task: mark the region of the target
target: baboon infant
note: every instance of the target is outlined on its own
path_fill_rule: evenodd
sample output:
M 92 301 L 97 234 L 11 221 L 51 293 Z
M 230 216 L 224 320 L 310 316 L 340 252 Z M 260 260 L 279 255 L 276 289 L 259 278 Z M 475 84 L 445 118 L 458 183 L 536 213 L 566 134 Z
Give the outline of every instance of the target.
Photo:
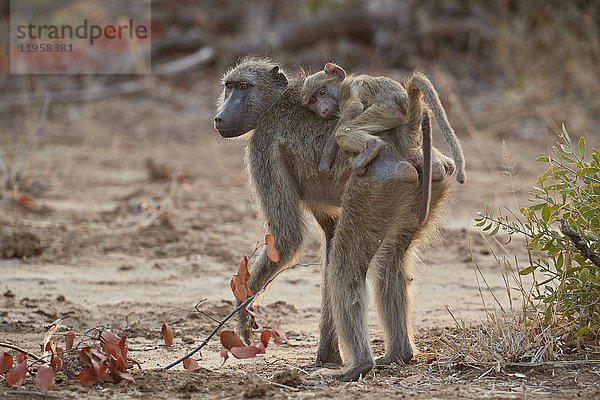
M 352 165 L 358 175 L 363 175 L 367 164 L 376 157 L 383 142 L 376 134 L 400 126 L 405 120 L 406 91 L 401 84 L 387 77 L 374 77 L 367 75 L 351 75 L 347 77 L 342 67 L 332 63 L 327 63 L 323 70 L 307 77 L 302 88 L 301 94 L 303 103 L 323 119 L 331 119 L 339 115 L 340 119 L 334 134 L 327 143 L 322 155 L 319 167 L 320 172 L 329 172 L 339 146 L 346 151 L 357 154 Z M 398 171 L 399 180 L 407 182 L 417 182 L 423 165 L 423 153 L 418 149 L 414 149 L 406 161 L 401 161 Z M 442 180 L 446 172 L 440 160 L 432 160 L 432 181 Z

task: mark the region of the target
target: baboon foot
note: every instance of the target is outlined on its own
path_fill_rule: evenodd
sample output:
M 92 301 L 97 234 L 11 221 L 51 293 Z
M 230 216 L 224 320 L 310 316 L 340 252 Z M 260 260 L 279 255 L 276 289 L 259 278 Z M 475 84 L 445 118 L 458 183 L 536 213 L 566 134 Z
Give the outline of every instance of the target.
M 341 368 L 342 360 L 340 355 L 339 350 L 336 345 L 334 349 L 333 346 L 324 346 L 323 348 L 319 348 L 316 358 L 314 362 L 308 365 L 308 367 L 313 368 L 330 368 L 337 369 Z
M 456 169 L 454 161 L 449 158 L 445 157 L 438 161 L 443 167 L 445 176 L 449 176 L 453 175 Z M 432 175 L 433 173 L 433 169 L 435 164 L 433 164 L 432 167 Z M 432 180 L 436 180 L 433 177 L 432 178 Z
M 402 182 L 410 183 L 414 183 L 418 182 L 418 173 L 414 166 L 410 162 L 402 161 L 398 163 L 397 174 L 398 179 Z
M 435 160 L 433 161 L 432 162 L 432 181 L 439 181 L 443 180 L 446 175 L 446 170 L 440 161 L 436 160 Z
M 375 365 L 378 367 L 384 367 L 389 366 L 393 364 L 404 364 L 409 362 L 413 357 L 413 353 L 411 349 L 405 354 L 400 355 L 398 354 L 385 354 L 384 356 L 380 357 L 375 360 Z
M 318 167 L 318 171 L 322 173 L 328 173 L 330 172 L 332 163 L 331 160 L 327 159 L 322 159 Z
M 344 368 L 338 371 L 334 371 L 322 373 L 315 373 L 325 378 L 335 379 L 344 382 L 356 381 L 362 377 L 364 377 L 372 370 L 374 366 L 374 362 L 372 361 L 364 362 L 355 366 Z
M 365 171 L 365 167 L 376 157 L 380 149 L 382 144 L 382 140 L 378 138 L 367 140 L 365 150 L 358 154 L 354 160 L 352 165 L 358 175 L 364 175 Z

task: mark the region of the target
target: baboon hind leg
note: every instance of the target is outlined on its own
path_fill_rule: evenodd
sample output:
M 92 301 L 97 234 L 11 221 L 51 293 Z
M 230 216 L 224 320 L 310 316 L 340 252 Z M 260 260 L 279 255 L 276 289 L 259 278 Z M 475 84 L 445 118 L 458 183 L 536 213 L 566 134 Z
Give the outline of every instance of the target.
M 394 237 L 385 239 L 376 256 L 377 266 L 374 282 L 375 297 L 381 323 L 384 330 L 386 351 L 384 356 L 376 359 L 376 365 L 381 366 L 401 362 L 407 362 L 413 357 L 414 351 L 412 339 L 411 320 L 410 287 L 411 279 L 408 273 L 408 265 L 411 256 L 407 256 L 407 249 L 412 239 L 413 235 L 405 230 Z
M 375 366 L 371 350 L 367 322 L 368 298 L 366 277 L 369 266 L 385 234 L 389 220 L 393 217 L 396 207 L 394 194 L 400 185 L 390 184 L 390 180 L 378 180 L 369 175 L 362 179 L 354 175 L 350 179 L 342 204 L 342 213 L 337 225 L 330 255 L 330 268 L 327 285 L 331 293 L 331 302 L 335 326 L 344 363 L 344 369 L 329 375 L 342 381 L 357 380 L 360 376 L 364 376 Z

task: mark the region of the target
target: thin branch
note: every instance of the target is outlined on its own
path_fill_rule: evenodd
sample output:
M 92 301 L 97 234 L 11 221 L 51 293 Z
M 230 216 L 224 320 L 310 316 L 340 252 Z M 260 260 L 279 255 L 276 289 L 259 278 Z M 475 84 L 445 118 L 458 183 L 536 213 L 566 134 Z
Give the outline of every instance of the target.
M 43 358 L 39 357 L 32 353 L 17 346 L 6 343 L 0 343 L 0 347 L 2 347 L 7 348 L 32 357 L 34 360 L 43 362 Z
M 575 246 L 584 257 L 589 260 L 597 266 L 600 267 L 600 256 L 593 251 L 588 245 L 586 241 L 579 233 L 572 229 L 564 219 L 560 219 L 561 228 L 561 232 L 565 235 L 569 237 Z
M 275 274 L 264 284 L 262 288 L 255 293 L 240 304 L 223 319 L 219 321 L 217 325 L 213 330 L 203 341 L 203 342 L 194 349 L 182 357 L 166 366 L 161 369 L 167 370 L 180 363 L 192 356 L 204 347 L 226 322 L 233 317 L 236 313 L 250 305 L 259 295 L 263 293 L 266 289 L 275 279 L 278 276 L 285 271 L 292 269 L 298 266 L 305 266 L 320 265 L 320 263 L 308 263 L 306 264 L 298 263 L 282 269 Z
M 17 165 L 15 176 L 15 182 L 19 181 L 21 177 L 25 161 L 28 156 L 34 142 L 36 138 L 41 132 L 45 124 L 45 122 L 52 96 L 50 91 L 47 91 L 44 103 L 40 117 L 36 129 L 30 137 L 25 150 L 18 160 Z

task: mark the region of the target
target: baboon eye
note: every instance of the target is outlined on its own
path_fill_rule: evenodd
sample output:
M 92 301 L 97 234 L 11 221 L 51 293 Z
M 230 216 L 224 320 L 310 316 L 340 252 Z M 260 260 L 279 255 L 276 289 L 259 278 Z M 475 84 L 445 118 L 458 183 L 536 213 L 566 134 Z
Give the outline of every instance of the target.
M 233 89 L 234 85 L 232 82 L 226 82 L 225 85 L 228 89 Z
M 245 82 L 244 82 L 240 83 L 241 90 L 242 89 L 247 89 L 249 86 L 249 84 Z
M 320 89 L 318 93 L 322 96 L 325 95 L 325 88 L 321 88 L 323 89 Z
M 310 100 L 311 105 L 312 104 L 316 103 L 317 100 L 316 97 L 313 96 Z

